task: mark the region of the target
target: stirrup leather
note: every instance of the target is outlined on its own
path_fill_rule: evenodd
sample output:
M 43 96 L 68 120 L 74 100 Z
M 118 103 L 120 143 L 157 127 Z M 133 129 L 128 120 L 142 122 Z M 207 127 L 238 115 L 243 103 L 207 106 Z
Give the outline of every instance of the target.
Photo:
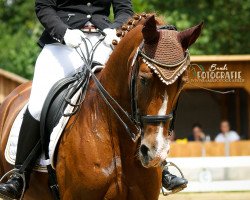
M 15 173 L 16 174 L 22 178 L 23 182 L 23 188 L 21 197 L 18 199 L 14 199 L 6 197 L 5 198 L 9 200 L 22 200 L 24 195 L 26 186 L 26 182 L 25 175 L 20 173 L 19 170 L 20 169 L 13 169 L 11 170 L 5 174 L 4 175 L 0 180 L 0 184 L 6 177 L 9 177 L 13 174 Z
M 161 187 L 162 193 L 165 197 L 166 196 L 177 193 L 181 191 L 187 187 L 187 184 L 183 185 L 182 185 L 172 190 L 166 192 L 165 190 L 166 190 L 162 185 Z M 179 167 L 172 162 L 166 162 L 164 163 L 163 164 L 165 169 L 165 167 L 167 168 L 172 166 L 176 168 L 179 172 L 182 178 L 185 178 L 183 173 L 182 172 Z

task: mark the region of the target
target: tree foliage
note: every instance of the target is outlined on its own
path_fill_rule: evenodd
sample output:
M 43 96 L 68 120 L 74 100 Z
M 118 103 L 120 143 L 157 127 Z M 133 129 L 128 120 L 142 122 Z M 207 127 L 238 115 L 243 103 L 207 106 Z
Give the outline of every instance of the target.
M 191 54 L 246 54 L 250 53 L 250 38 L 249 40 L 250 25 L 249 21 L 250 17 L 250 0 L 195 0 L 191 1 L 185 0 L 152 0 L 150 1 L 136 0 L 137 5 L 143 5 L 141 10 L 139 6 L 137 11 L 143 11 L 143 10 L 156 12 L 164 16 L 169 24 L 176 25 L 179 30 L 182 30 L 204 21 L 205 25 L 201 36 L 195 45 L 191 49 Z
M 41 32 L 42 28 L 36 18 L 34 11 L 34 0 L 0 0 L 0 36 L 1 34 L 0 43 L 0 67 L 9 71 L 11 71 L 27 78 L 32 78 L 35 60 L 40 50 L 36 43 L 38 37 Z
M 189 1 L 187 0 L 152 0 L 148 1 L 142 0 L 133 0 L 133 3 L 135 12 L 154 12 L 165 17 L 167 22 L 176 26 L 180 30 L 190 27 L 204 20 L 205 26 L 202 35 L 197 42 L 191 49 L 191 54 L 245 54 L 249 53 L 250 43 L 249 35 L 250 29 L 249 21 L 250 17 L 250 0 L 198 0 Z M 36 58 L 41 49 L 36 45 L 37 40 L 43 29 L 36 17 L 34 11 L 34 0 L 0 0 L 0 67 L 21 75 L 31 79 Z

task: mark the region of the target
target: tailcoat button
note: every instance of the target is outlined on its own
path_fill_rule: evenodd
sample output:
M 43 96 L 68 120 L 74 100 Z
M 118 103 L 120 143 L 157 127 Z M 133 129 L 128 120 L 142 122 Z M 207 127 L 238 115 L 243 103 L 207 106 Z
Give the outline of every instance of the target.
M 91 15 L 87 15 L 87 18 L 90 19 L 91 17 Z
M 88 8 L 89 7 L 92 5 L 89 1 L 87 4 Z

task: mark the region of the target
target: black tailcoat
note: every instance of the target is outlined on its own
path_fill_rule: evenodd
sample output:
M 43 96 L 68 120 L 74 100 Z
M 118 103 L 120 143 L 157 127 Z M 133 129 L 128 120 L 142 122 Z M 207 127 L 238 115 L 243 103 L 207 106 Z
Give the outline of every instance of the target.
M 88 20 L 98 28 L 102 30 L 106 28 L 117 28 L 127 21 L 133 14 L 131 0 L 36 0 L 35 5 L 35 9 L 37 16 L 39 20 L 42 24 L 44 26 L 45 30 L 39 40 L 38 44 L 41 46 L 52 43 L 57 42 L 63 42 L 63 38 L 67 28 L 73 29 L 82 28 Z M 112 4 L 115 18 L 114 24 L 110 22 L 108 17 L 110 13 L 110 8 Z

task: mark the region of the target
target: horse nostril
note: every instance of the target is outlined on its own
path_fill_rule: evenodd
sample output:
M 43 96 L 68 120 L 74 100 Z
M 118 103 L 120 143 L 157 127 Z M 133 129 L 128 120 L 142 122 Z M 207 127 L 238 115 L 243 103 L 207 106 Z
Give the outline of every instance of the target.
M 147 156 L 148 154 L 149 149 L 146 145 L 142 144 L 144 145 L 141 145 L 140 149 L 141 153 L 143 156 Z

